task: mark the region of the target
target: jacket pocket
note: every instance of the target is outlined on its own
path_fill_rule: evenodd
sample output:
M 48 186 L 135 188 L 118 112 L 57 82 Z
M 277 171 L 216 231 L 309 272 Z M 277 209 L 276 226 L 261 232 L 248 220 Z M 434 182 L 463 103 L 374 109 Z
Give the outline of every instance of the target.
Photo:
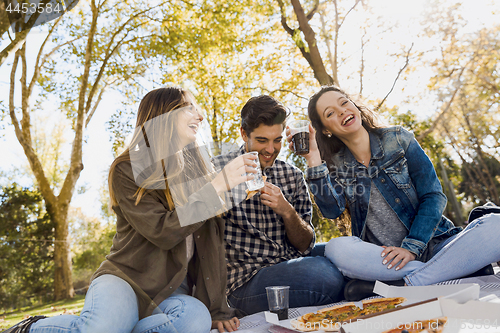
M 356 198 L 357 192 L 356 194 L 357 185 L 356 178 L 346 178 L 342 179 L 339 179 L 339 182 L 342 186 L 344 190 L 344 193 L 348 203 L 352 205 L 356 200 Z
M 398 160 L 389 166 L 385 168 L 385 172 L 396 186 L 400 189 L 411 188 L 411 179 L 409 175 L 408 169 L 407 162 L 406 158 L 402 157 L 402 158 Z

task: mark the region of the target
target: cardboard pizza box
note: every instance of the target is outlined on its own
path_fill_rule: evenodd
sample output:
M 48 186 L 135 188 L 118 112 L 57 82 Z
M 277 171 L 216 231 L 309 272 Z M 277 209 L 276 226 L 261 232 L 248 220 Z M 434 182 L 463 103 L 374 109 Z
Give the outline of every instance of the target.
M 412 323 L 419 320 L 427 320 L 445 316 L 449 319 L 442 333 L 500 333 L 500 300 L 495 296 L 482 298 L 481 300 L 476 299 L 479 293 L 477 288 L 472 286 L 456 293 L 434 299 L 407 305 L 386 312 L 382 314 L 378 314 L 367 316 L 356 322 L 343 325 L 340 331 L 342 333 L 380 333 L 399 326 L 411 328 Z
M 384 314 L 376 314 L 363 317 L 354 322 L 348 323 L 341 326 L 340 333 L 378 333 L 398 327 L 410 328 L 413 322 L 419 320 L 425 320 L 444 316 L 443 315 L 439 300 L 436 298 L 430 300 L 414 303 L 406 306 L 402 306 L 395 309 L 384 312 Z M 456 332 L 454 330 L 450 332 Z M 446 333 L 451 333 L 447 331 Z
M 442 285 L 420 286 L 406 286 L 404 287 L 390 286 L 379 281 L 376 281 L 373 292 L 384 297 L 405 297 L 408 301 L 405 305 L 431 299 L 445 296 L 454 297 L 457 301 L 462 302 L 474 299 L 478 299 L 480 290 L 479 284 L 462 284 Z
M 388 313 L 370 316 L 367 316 L 356 322 L 344 325 L 340 329 L 340 333 L 380 333 L 399 326 L 411 329 L 413 321 L 433 319 L 440 317 L 447 317 L 448 321 L 442 333 L 500 333 L 500 300 L 497 302 L 473 300 L 461 304 L 452 298 L 443 297 L 438 299 L 417 303 L 388 311 Z
M 475 284 L 445 285 L 441 286 L 411 287 L 398 287 L 388 286 L 377 281 L 376 287 L 379 294 L 385 297 L 404 297 L 408 299 L 403 305 L 395 309 L 387 311 L 382 314 L 366 316 L 360 321 L 355 323 L 345 324 L 339 330 L 343 329 L 344 333 L 379 333 L 403 323 L 440 317 L 447 314 L 453 310 L 452 305 L 478 299 L 479 293 L 479 286 Z M 291 325 L 292 319 L 279 321 L 277 315 L 266 311 L 265 315 L 268 322 L 297 332 Z M 447 303 L 446 307 L 442 311 L 442 303 L 437 297 L 441 296 L 454 301 L 451 303 Z M 446 333 L 458 332 L 459 326 L 448 325 Z M 321 329 L 313 332 L 323 332 Z M 496 315 L 500 317 L 500 310 Z

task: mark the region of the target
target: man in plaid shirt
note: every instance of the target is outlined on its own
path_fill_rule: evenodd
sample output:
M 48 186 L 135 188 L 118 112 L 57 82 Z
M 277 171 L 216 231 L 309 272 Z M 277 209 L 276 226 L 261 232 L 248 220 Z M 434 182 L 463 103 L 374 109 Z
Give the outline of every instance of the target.
M 266 95 L 251 98 L 242 109 L 241 135 L 245 143 L 238 150 L 214 158 L 215 169 L 221 169 L 234 158 L 251 151 L 257 151 L 263 174 L 267 177 L 264 188 L 252 198 L 245 200 L 245 183 L 231 191 L 233 206 L 225 216 L 226 224 L 225 236 L 228 267 L 228 300 L 231 306 L 239 309 L 247 314 L 268 310 L 267 297 L 265 287 L 279 285 L 290 286 L 289 303 L 290 307 L 296 307 L 328 304 L 341 300 L 344 281 L 342 274 L 324 255 L 324 245 L 315 246 L 315 234 L 311 223 L 312 205 L 302 172 L 297 168 L 277 158 L 282 146 L 282 137 L 286 122 L 287 112 L 284 106 L 272 97 Z

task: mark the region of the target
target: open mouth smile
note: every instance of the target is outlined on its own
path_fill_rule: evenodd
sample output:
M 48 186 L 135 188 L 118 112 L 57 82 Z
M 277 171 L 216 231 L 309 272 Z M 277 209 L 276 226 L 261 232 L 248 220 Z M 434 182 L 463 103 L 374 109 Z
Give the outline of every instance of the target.
M 354 120 L 355 119 L 354 115 L 350 114 L 352 115 L 349 115 L 345 118 L 344 119 L 342 122 L 342 126 L 350 125 Z
M 273 154 L 268 155 L 262 154 L 261 154 L 264 160 L 268 161 L 272 159 L 273 155 Z

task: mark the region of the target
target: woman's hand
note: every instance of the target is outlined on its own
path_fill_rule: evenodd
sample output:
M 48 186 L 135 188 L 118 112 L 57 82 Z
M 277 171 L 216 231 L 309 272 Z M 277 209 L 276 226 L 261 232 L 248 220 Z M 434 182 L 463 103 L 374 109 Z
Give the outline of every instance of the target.
M 253 179 L 253 175 L 246 175 L 246 173 L 255 173 L 258 171 L 256 169 L 259 165 L 258 156 L 251 154 L 244 154 L 236 158 L 226 165 L 220 173 L 212 180 L 212 184 L 219 195 L 224 192 L 228 191 L 237 185 L 245 181 Z
M 315 130 L 309 122 L 309 154 L 301 154 L 307 161 L 309 167 L 319 166 L 322 162 L 315 136 L 316 131 Z M 287 125 L 286 130 L 286 141 L 287 139 L 289 149 L 294 153 L 294 145 L 292 140 L 293 136 L 289 127 Z
M 232 319 L 224 321 L 213 321 L 212 324 L 212 329 L 218 329 L 220 333 L 221 332 L 233 332 L 237 330 L 240 324 L 240 322 L 238 318 L 237 317 L 233 317 Z
M 381 254 L 381 257 L 385 257 L 382 263 L 385 265 L 389 263 L 386 269 L 390 269 L 398 264 L 400 265 L 396 267 L 395 270 L 400 270 L 409 262 L 416 259 L 416 255 L 408 250 L 400 247 L 392 247 L 382 246 L 384 249 Z

